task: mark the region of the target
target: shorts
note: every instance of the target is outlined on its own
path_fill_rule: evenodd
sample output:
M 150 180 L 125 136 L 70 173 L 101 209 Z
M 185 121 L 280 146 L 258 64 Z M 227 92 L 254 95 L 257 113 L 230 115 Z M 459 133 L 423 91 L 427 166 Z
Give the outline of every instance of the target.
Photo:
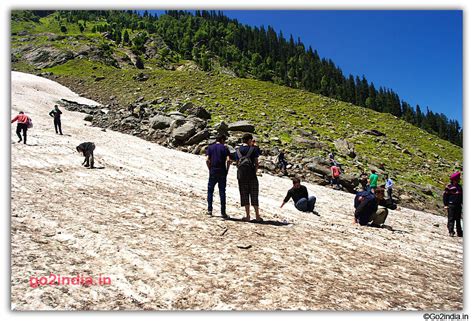
M 246 206 L 251 204 L 253 206 L 258 206 L 259 204 L 258 198 L 259 190 L 259 185 L 258 180 L 259 179 L 256 178 L 249 180 L 238 180 L 241 203 L 241 206 Z M 250 197 L 250 202 L 249 200 Z

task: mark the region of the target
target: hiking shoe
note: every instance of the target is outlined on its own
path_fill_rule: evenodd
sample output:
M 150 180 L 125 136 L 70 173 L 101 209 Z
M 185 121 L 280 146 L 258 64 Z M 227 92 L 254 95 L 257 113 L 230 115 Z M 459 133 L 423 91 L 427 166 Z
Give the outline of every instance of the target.
M 455 235 L 455 233 L 454 232 L 450 232 L 449 235 L 450 237 L 454 237 Z
M 207 211 L 207 215 L 212 216 L 212 211 Z
M 19 138 L 18 143 L 21 143 L 22 141 L 22 139 L 20 139 Z
M 222 216 L 221 217 L 224 219 L 228 219 L 230 217 L 226 214 L 224 213 L 220 215 Z

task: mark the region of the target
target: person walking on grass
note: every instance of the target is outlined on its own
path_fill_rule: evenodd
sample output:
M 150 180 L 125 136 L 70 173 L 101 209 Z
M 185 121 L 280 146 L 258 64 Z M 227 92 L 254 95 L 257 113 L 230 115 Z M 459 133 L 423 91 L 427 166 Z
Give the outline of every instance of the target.
M 455 235 L 454 230 L 454 225 L 456 225 L 456 231 L 458 237 L 463 237 L 463 231 L 461 225 L 462 214 L 463 194 L 462 186 L 459 184 L 461 177 L 461 172 L 454 172 L 450 177 L 450 184 L 446 185 L 443 197 L 444 208 L 448 211 L 448 221 L 447 226 L 449 234 L 452 238 Z
M 318 215 L 314 210 L 316 200 L 316 196 L 308 196 L 308 191 L 306 187 L 302 185 L 300 179 L 296 177 L 292 179 L 293 187 L 289 190 L 280 207 L 281 208 L 288 202 L 291 197 L 296 208 L 300 211 L 305 212 L 309 212 Z
M 13 124 L 16 120 L 17 122 L 17 126 L 16 133 L 19 139 L 18 142 L 19 143 L 23 141 L 25 145 L 26 143 L 27 145 L 27 134 L 28 128 L 32 127 L 32 125 L 31 118 L 25 114 L 24 113 L 23 111 L 20 111 L 18 115 L 14 117 L 11 121 Z M 23 133 L 23 138 L 21 134 L 21 133 Z
M 246 215 L 242 220 L 245 221 L 250 221 L 250 204 L 254 207 L 257 222 L 263 221 L 259 213 L 259 201 L 258 197 L 259 193 L 259 184 L 257 176 L 259 151 L 258 147 L 252 146 L 253 135 L 249 134 L 244 134 L 242 138 L 243 145 L 236 148 L 237 174 L 241 202 L 241 206 L 245 207 Z
M 224 219 L 228 218 L 226 211 L 226 179 L 231 162 L 229 150 L 225 144 L 226 136 L 223 134 L 219 134 L 216 139 L 216 142 L 208 147 L 206 151 L 206 157 L 207 155 L 206 163 L 209 170 L 209 176 L 207 193 L 208 211 L 208 215 L 212 216 L 213 206 L 212 208 L 214 188 L 216 184 L 218 184 L 221 208 L 221 215 Z
M 371 170 L 371 174 L 369 177 L 369 182 L 368 191 L 370 191 L 373 195 L 377 186 L 378 178 L 378 174 L 377 174 L 375 169 L 373 169 Z
M 90 167 L 92 170 L 94 167 L 94 157 L 93 153 L 95 149 L 95 144 L 92 142 L 85 142 L 83 143 L 82 143 L 76 147 L 77 152 L 82 153 L 85 158 L 82 164 L 82 165 L 86 167 Z
M 56 134 L 58 134 L 58 130 L 60 135 L 63 135 L 61 125 L 61 116 L 62 112 L 59 109 L 58 105 L 55 105 L 53 110 L 49 113 L 49 117 L 50 116 L 54 118 L 54 126 Z

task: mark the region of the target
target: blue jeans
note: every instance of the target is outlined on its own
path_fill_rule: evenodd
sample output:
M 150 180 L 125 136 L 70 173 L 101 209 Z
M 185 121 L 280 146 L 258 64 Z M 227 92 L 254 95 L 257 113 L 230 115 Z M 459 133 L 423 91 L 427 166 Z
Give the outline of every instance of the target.
M 209 176 L 208 187 L 208 193 L 207 197 L 208 205 L 208 212 L 212 212 L 213 195 L 214 191 L 215 185 L 218 184 L 220 200 L 221 204 L 221 213 L 222 215 L 226 213 L 226 175 L 211 175 Z
M 301 198 L 295 205 L 296 208 L 300 211 L 307 212 L 311 212 L 314 210 L 316 199 L 314 196 L 310 196 L 308 199 L 304 198 Z

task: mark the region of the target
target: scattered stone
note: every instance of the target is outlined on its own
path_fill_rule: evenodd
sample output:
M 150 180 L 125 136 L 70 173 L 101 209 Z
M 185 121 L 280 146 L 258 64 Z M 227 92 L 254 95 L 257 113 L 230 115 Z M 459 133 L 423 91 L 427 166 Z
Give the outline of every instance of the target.
M 432 187 L 428 185 L 428 186 L 423 187 L 421 191 L 426 195 L 431 196 L 433 196 L 433 192 Z
M 386 134 L 374 129 L 370 130 L 365 130 L 361 133 L 366 134 L 377 136 L 386 136 Z
M 145 81 L 149 79 L 149 75 L 143 73 L 139 73 L 135 78 L 135 80 L 140 81 Z
M 242 121 L 238 121 L 230 124 L 228 126 L 228 130 L 231 131 L 239 131 L 253 133 L 255 132 L 255 127 L 249 121 L 243 120 Z
M 221 122 L 215 125 L 214 128 L 218 133 L 221 133 L 226 134 L 228 130 L 228 125 L 223 121 L 221 121 Z

